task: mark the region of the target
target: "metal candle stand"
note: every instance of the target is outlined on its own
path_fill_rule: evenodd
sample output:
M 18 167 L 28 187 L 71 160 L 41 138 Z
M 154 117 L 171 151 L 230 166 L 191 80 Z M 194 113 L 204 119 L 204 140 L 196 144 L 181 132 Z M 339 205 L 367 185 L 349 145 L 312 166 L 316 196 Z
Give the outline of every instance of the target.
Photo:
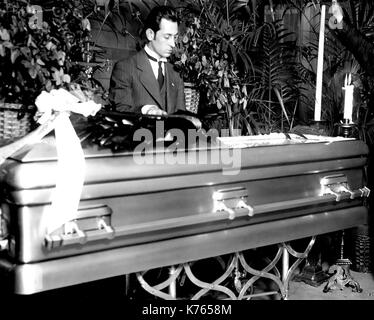
M 321 253 L 317 251 L 319 251 L 320 247 L 319 243 L 321 238 L 317 237 L 316 241 L 315 250 L 312 249 L 305 261 L 306 262 L 300 273 L 294 276 L 293 281 L 303 282 L 315 287 L 319 286 L 329 278 L 329 276 L 322 268 Z
M 340 253 L 340 258 L 336 261 L 335 265 L 332 265 L 329 269 L 329 273 L 333 273 L 322 292 L 326 292 L 324 293 L 337 289 L 343 290 L 347 286 L 351 287 L 353 292 L 359 292 L 357 293 L 363 292 L 358 282 L 354 280 L 350 272 L 350 268 L 351 262 L 348 258 L 344 258 L 344 230 L 342 230 Z
M 350 265 L 352 264 L 350 260 L 344 257 L 344 230 L 342 230 L 340 259 L 337 259 L 334 265 L 329 268 L 329 274 L 334 273 L 330 278 L 322 269 L 320 255 L 316 264 L 310 263 L 309 259 L 306 259 L 306 264 L 300 273 L 293 279 L 296 281 L 302 281 L 313 286 L 318 286 L 329 278 L 329 279 L 323 291 L 326 292 L 339 288 L 341 290 L 343 290 L 345 286 L 350 286 L 354 292 L 363 292 L 359 284 L 353 278 L 350 273 Z M 357 125 L 348 119 L 344 119 L 339 125 L 338 135 L 342 136 L 346 138 L 353 137 L 354 129 Z M 311 120 L 311 125 L 316 134 L 322 134 L 326 129 L 326 121 L 320 120 L 321 121 Z
M 348 119 L 343 119 L 342 123 L 339 124 L 339 135 L 344 136 L 342 137 L 348 138 L 353 136 L 353 132 L 356 127 L 356 124 L 352 122 Z
M 294 276 L 293 280 L 296 281 L 304 282 L 312 286 L 317 287 L 319 286 L 329 278 L 328 274 L 322 270 L 321 257 L 321 254 L 315 251 L 318 246 L 319 238 L 317 237 L 315 249 L 310 254 L 306 259 L 306 263 L 298 275 Z M 327 135 L 327 120 L 318 120 L 312 119 L 309 124 L 310 129 L 309 133 L 317 135 Z
M 344 258 L 344 239 L 345 233 L 342 229 L 341 239 L 340 252 L 340 258 L 336 260 L 335 265 L 332 265 L 329 269 L 329 274 L 333 273 L 322 292 L 328 292 L 332 290 L 337 289 L 343 290 L 347 286 L 351 287 L 353 292 L 363 292 L 358 282 L 354 280 L 350 272 L 350 266 L 352 263 L 349 258 Z M 345 138 L 353 137 L 353 132 L 356 124 L 352 122 L 348 119 L 343 119 L 342 123 L 339 124 L 339 134 Z

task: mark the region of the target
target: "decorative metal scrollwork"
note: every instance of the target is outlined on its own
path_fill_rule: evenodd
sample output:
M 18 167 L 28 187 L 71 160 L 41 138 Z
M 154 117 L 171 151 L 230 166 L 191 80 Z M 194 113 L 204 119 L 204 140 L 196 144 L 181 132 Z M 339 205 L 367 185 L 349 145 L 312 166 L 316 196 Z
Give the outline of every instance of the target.
M 293 273 L 300 263 L 306 258 L 316 240 L 313 236 L 304 252 L 298 252 L 293 249 L 289 243 L 282 243 L 277 245 L 277 249 L 273 258 L 261 257 L 262 262 L 267 265 L 259 270 L 250 265 L 248 261 L 248 251 L 238 252 L 223 256 L 208 258 L 215 263 L 214 270 L 206 270 L 211 276 L 214 272 L 215 280 L 203 280 L 204 274 L 200 268 L 194 268 L 197 264 L 208 259 L 185 263 L 175 266 L 169 267 L 168 278 L 155 285 L 150 285 L 150 281 L 158 281 L 157 276 L 147 280 L 145 279 L 149 271 L 138 272 L 136 276 L 143 289 L 152 295 L 164 299 L 171 300 L 182 299 L 195 300 L 209 298 L 227 300 L 248 300 L 262 296 L 271 296 L 275 295 L 283 299 L 287 299 L 289 283 Z M 272 290 L 256 292 L 255 287 L 255 283 L 261 279 L 268 279 L 273 283 Z M 283 261 L 288 261 L 289 254 L 296 259 L 290 268 Z M 277 266 L 285 255 L 287 259 L 282 261 L 283 277 Z M 184 288 L 187 279 L 193 288 Z M 273 287 L 276 286 L 277 290 Z
M 295 270 L 303 260 L 303 259 L 308 258 L 307 257 L 315 242 L 317 236 L 313 236 L 311 239 L 304 252 L 300 253 L 291 248 L 291 245 L 287 242 L 282 244 L 289 254 L 296 258 L 296 261 L 292 264 L 291 268 L 287 267 L 286 276 L 284 280 L 283 281 L 285 290 L 286 290 L 284 297 L 286 299 L 288 295 L 289 282 Z

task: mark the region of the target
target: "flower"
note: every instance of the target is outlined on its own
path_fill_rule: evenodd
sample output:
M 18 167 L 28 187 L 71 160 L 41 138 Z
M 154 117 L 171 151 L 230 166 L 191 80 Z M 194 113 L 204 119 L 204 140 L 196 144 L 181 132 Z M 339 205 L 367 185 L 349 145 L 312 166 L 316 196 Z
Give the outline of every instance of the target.
M 176 48 L 171 60 L 177 70 L 181 75 L 185 82 L 192 82 L 200 92 L 199 113 L 202 117 L 206 116 L 210 118 L 215 117 L 222 122 L 223 127 L 229 126 L 230 134 L 234 134 L 234 128 L 249 128 L 246 116 L 248 103 L 250 99 L 247 90 L 249 74 L 252 68 L 247 50 L 242 43 L 250 43 L 246 40 L 251 39 L 251 30 L 249 25 L 233 14 L 228 15 L 222 4 L 222 1 L 192 0 L 185 7 L 181 8 L 182 31 L 177 43 Z
M 171 59 L 172 62 L 179 73 L 185 82 L 189 82 L 196 83 L 199 77 L 199 72 L 201 71 L 202 63 L 201 48 L 203 44 L 203 38 L 202 31 L 200 28 L 200 21 L 195 17 L 191 17 L 189 21 L 187 18 L 186 25 L 186 29 L 184 33 L 178 40 L 176 48 Z
M 233 59 L 223 47 L 224 42 L 220 36 L 207 26 L 207 21 L 203 15 L 198 16 L 193 13 L 183 14 L 183 24 L 185 28 L 178 40 L 175 51 L 171 57 L 171 61 L 185 82 L 192 82 L 203 94 L 200 95 L 205 106 L 213 106 L 219 110 L 224 109 L 229 104 L 233 106 L 246 106 L 247 102 L 247 93 L 245 83 L 243 85 L 243 78 L 239 73 L 238 68 Z

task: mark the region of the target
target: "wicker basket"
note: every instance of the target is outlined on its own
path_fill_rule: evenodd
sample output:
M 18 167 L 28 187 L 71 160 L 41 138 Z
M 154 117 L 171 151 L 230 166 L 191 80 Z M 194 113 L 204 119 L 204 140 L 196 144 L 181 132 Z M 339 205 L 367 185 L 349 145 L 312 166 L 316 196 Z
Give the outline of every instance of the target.
M 4 103 L 0 102 L 0 139 L 11 139 L 21 137 L 27 134 L 31 129 L 32 116 L 30 113 L 26 113 L 22 118 L 18 119 L 19 112 L 22 105 L 13 103 Z
M 200 97 L 200 93 L 192 83 L 185 82 L 184 85 L 184 89 L 186 106 L 186 110 L 197 114 L 198 110 L 199 101 Z

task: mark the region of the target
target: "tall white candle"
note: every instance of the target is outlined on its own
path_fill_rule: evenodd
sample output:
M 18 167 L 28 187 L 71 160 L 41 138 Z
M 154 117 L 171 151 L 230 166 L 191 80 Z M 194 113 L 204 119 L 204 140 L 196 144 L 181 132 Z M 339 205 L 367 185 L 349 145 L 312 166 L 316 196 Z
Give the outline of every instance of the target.
M 344 92 L 345 90 L 344 108 L 344 112 L 343 119 L 348 119 L 350 123 L 351 122 L 352 122 L 353 103 L 353 99 L 354 85 L 351 84 L 351 74 L 349 74 L 348 78 L 347 75 L 345 81 L 345 85 L 343 88 Z
M 321 114 L 322 92 L 322 87 L 323 71 L 324 49 L 324 44 L 325 22 L 325 18 L 326 6 L 322 4 L 321 9 L 321 14 L 320 27 L 319 38 L 318 55 L 317 68 L 316 91 L 315 101 L 314 118 L 315 121 L 321 121 Z

